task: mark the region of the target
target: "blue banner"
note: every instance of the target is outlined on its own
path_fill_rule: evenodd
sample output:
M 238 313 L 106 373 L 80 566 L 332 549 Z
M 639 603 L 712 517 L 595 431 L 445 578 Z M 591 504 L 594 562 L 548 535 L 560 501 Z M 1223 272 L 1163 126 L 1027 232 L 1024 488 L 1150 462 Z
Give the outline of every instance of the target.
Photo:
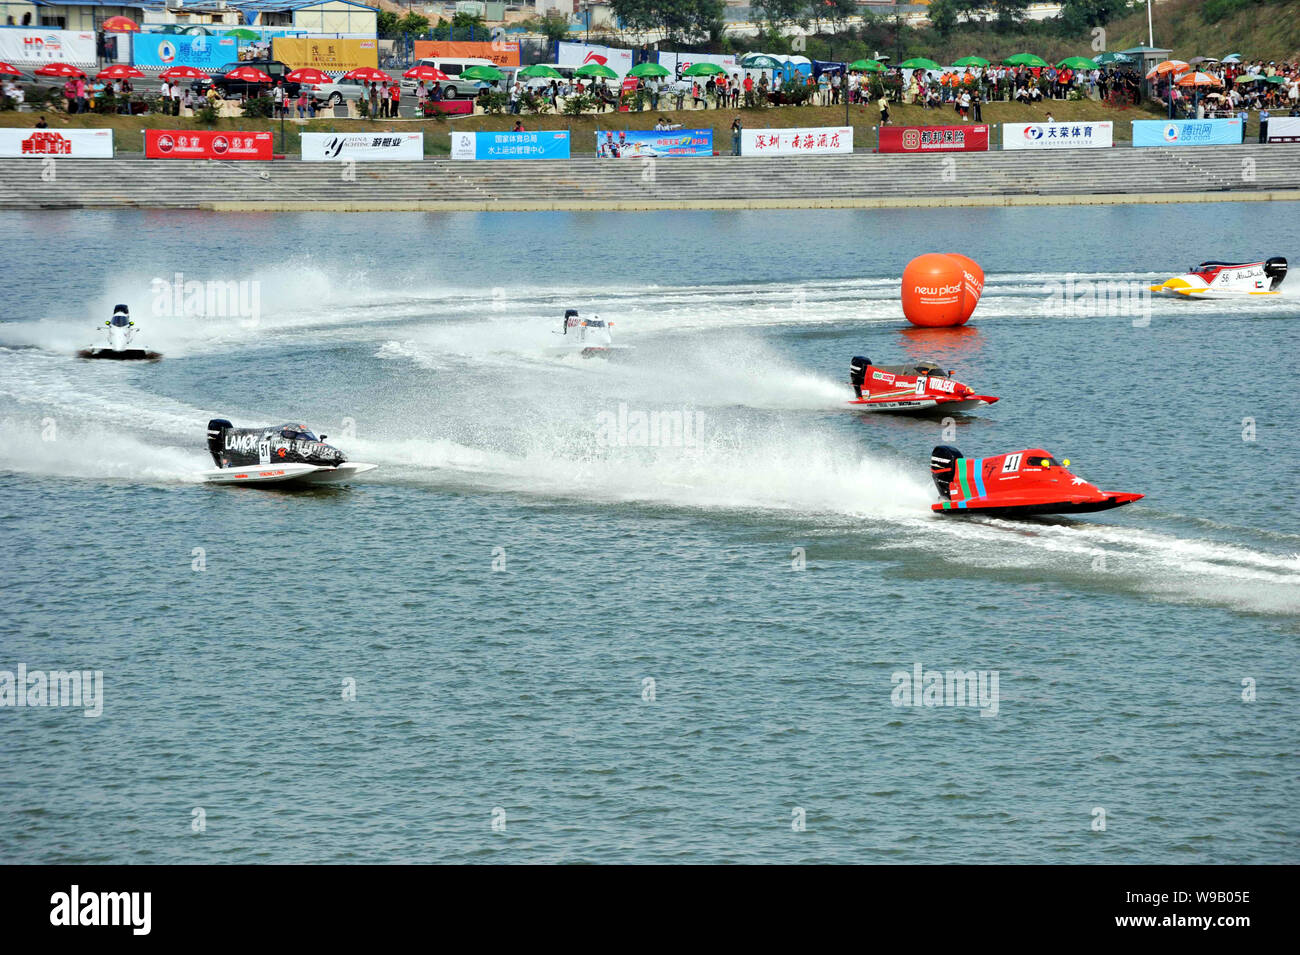
M 1132 120 L 1132 139 L 1134 147 L 1162 147 L 1208 145 L 1239 144 L 1243 141 L 1244 126 L 1239 118 L 1225 119 L 1183 120 Z
M 135 34 L 132 38 L 132 65 L 143 68 L 167 68 L 175 66 L 188 66 L 210 71 L 238 60 L 238 43 L 236 38 L 230 37 L 152 34 Z
M 568 131 L 539 131 L 535 132 L 478 132 L 474 137 L 474 159 L 481 160 L 516 159 L 570 159 L 570 135 Z
M 633 130 L 613 132 L 597 130 L 597 156 L 603 158 L 623 158 L 713 156 L 713 131 L 709 129 L 680 129 L 671 131 Z

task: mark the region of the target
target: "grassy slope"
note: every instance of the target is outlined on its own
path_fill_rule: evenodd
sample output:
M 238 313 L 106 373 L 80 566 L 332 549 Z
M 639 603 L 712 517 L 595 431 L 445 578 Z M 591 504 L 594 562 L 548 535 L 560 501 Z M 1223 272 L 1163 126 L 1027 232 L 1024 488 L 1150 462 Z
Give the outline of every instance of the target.
M 1238 51 L 1249 60 L 1300 61 L 1300 0 L 1286 0 L 1282 2 L 1256 2 L 1213 24 L 1208 24 L 1200 17 L 1203 0 L 1170 0 L 1164 3 L 1157 2 L 1152 9 L 1156 47 L 1171 49 L 1176 58 L 1186 60 L 1198 55 L 1220 57 Z M 1118 50 L 1147 45 L 1149 38 L 1146 11 L 1144 6 L 1127 17 L 1113 22 L 1108 28 L 1108 49 Z
M 650 129 L 661 115 L 690 128 L 713 128 L 718 149 L 729 150 L 731 120 L 738 114 L 747 128 L 844 125 L 844 108 L 840 107 L 785 107 L 760 110 L 699 110 L 590 114 L 578 118 L 560 115 L 476 116 L 448 121 L 317 119 L 304 126 L 289 122 L 285 124 L 288 155 L 297 155 L 299 131 L 398 130 L 422 129 L 426 134 L 426 152 L 435 156 L 449 152 L 449 132 L 454 129 L 477 131 L 509 130 L 518 117 L 529 130 L 568 129 L 572 131 L 575 152 L 594 152 L 596 129 Z M 1136 109 L 1116 110 L 1091 101 L 1049 101 L 1037 106 L 997 103 L 984 106 L 985 122 L 1040 122 L 1049 110 L 1057 120 L 1115 120 L 1117 140 L 1129 139 L 1128 120 L 1157 115 Z M 113 116 L 45 114 L 51 128 L 114 128 L 117 151 L 142 152 L 142 130 L 149 128 L 198 128 L 192 119 L 160 116 Z M 958 123 L 952 110 L 924 110 L 918 106 L 892 106 L 891 123 L 903 125 L 941 125 Z M 874 146 L 878 111 L 873 107 L 853 106 L 849 114 L 859 149 Z M 278 139 L 279 121 L 234 118 L 220 120 L 215 128 L 230 130 L 274 130 Z M 0 112 L 0 127 L 30 127 L 36 116 L 32 113 Z

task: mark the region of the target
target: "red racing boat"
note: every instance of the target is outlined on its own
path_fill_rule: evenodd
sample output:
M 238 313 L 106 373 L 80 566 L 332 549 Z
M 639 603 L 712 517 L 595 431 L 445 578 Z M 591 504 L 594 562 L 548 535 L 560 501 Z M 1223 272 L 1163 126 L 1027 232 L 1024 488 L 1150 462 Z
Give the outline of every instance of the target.
M 999 401 L 998 397 L 976 394 L 970 387 L 955 380 L 935 361 L 922 361 L 906 365 L 874 366 L 867 357 L 857 356 L 850 361 L 851 381 L 856 396 L 847 403 L 859 410 L 877 412 L 910 413 L 940 411 L 965 412 Z
M 1141 499 L 1145 495 L 1136 493 L 1105 492 L 1067 470 L 1069 459 L 1058 461 L 1041 448 L 1028 449 L 985 458 L 967 459 L 955 447 L 938 445 L 931 454 L 931 470 L 941 501 L 932 505 L 932 510 L 946 514 L 982 513 L 997 516 L 1086 513 L 1110 509 Z

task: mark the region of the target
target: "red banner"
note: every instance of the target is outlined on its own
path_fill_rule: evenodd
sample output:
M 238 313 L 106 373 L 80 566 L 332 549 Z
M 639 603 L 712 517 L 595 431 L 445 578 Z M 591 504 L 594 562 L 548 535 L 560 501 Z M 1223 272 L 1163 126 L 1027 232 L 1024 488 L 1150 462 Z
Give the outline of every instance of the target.
M 426 103 L 426 116 L 434 111 L 449 114 L 472 114 L 474 110 L 474 101 L 469 99 L 457 100 L 436 100 L 428 99 Z
M 920 153 L 962 151 L 987 151 L 989 147 L 989 127 L 986 123 L 968 126 L 937 126 L 933 127 L 879 126 L 879 153 Z
M 202 130 L 145 130 L 145 154 L 147 158 L 248 160 L 271 160 L 273 156 L 273 137 L 271 132 L 233 132 Z

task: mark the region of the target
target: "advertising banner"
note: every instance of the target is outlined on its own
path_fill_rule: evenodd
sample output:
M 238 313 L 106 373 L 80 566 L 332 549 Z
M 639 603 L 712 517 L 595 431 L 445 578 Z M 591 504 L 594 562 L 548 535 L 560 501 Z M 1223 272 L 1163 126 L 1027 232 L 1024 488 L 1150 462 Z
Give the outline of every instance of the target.
M 0 60 L 14 64 L 39 64 L 51 62 L 65 62 L 83 67 L 94 66 L 97 62 L 96 40 L 93 32 L 68 31 L 55 29 L 37 29 L 3 28 L 0 32 Z
M 445 41 L 415 40 L 413 46 L 415 60 L 426 58 L 469 58 L 488 59 L 498 66 L 519 66 L 521 62 L 520 57 L 520 47 L 518 42 L 460 41 Z
M 632 50 L 596 45 L 559 41 L 556 66 L 578 67 L 591 63 L 598 63 L 609 67 L 621 76 L 625 76 L 633 66 Z
M 827 128 L 805 128 L 741 130 L 741 155 L 774 156 L 843 153 L 851 153 L 853 149 L 853 131 L 851 127 L 831 127 Z
M 370 39 L 276 38 L 272 41 L 273 58 L 283 61 L 292 69 L 311 67 L 327 72 L 345 72 L 361 67 L 378 67 L 377 40 Z
M 879 131 L 879 153 L 921 153 L 963 151 L 987 151 L 989 147 L 989 127 L 986 123 L 967 126 L 908 127 L 892 126 L 880 126 Z
M 679 53 L 659 51 L 658 56 L 658 64 L 668 69 L 674 78 L 680 78 L 683 71 L 694 64 L 705 62 L 712 63 L 726 70 L 729 78 L 733 73 L 738 75 L 744 72 L 739 66 L 737 58 L 734 54 Z
M 146 34 L 137 34 L 131 39 L 133 64 L 142 69 L 156 68 L 161 70 L 175 66 L 190 66 L 210 72 L 224 65 L 238 61 L 238 42 L 234 37 Z
M 112 129 L 69 130 L 57 131 L 50 129 L 7 129 L 0 129 L 0 157 L 57 158 L 112 158 L 114 153 Z
M 1300 143 L 1300 117 L 1274 117 L 1269 120 L 1267 128 L 1267 143 Z
M 341 160 L 374 161 L 396 160 L 417 161 L 423 159 L 423 133 L 395 133 L 391 132 L 346 134 L 338 133 L 305 133 L 301 134 L 302 161 L 336 161 Z
M 1005 123 L 1002 128 L 1003 150 L 1084 148 L 1099 147 L 1111 147 L 1113 143 L 1113 123 L 1109 121 L 1100 122 L 1048 123 Z
M 273 156 L 273 140 L 271 132 L 233 132 L 202 130 L 145 130 L 145 154 L 148 158 L 242 160 L 271 160 Z
M 596 131 L 598 158 L 645 158 L 652 157 L 671 158 L 697 156 L 711 156 L 713 152 L 713 129 L 683 129 L 668 131 L 641 130 L 619 131 Z
M 568 131 L 538 131 L 534 132 L 457 132 L 451 134 L 451 159 L 462 160 L 541 159 L 570 159 L 570 135 Z
M 1243 141 L 1244 125 L 1239 118 L 1225 119 L 1185 120 L 1132 120 L 1132 143 L 1134 147 L 1161 147 L 1238 144 Z

